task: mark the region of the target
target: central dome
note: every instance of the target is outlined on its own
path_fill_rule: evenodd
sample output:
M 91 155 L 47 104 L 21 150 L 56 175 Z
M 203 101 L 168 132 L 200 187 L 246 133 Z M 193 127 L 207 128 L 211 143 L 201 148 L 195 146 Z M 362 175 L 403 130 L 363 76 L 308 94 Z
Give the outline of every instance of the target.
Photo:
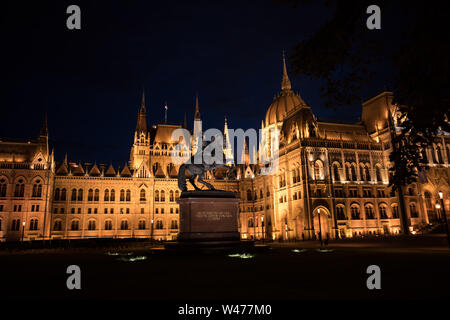
M 287 74 L 287 70 L 284 55 L 283 58 L 283 69 L 282 88 L 282 92 L 274 98 L 274 100 L 268 109 L 266 114 L 265 121 L 265 126 L 267 126 L 283 121 L 288 113 L 293 110 L 301 107 L 302 106 L 307 106 L 300 96 L 291 90 L 291 84 Z

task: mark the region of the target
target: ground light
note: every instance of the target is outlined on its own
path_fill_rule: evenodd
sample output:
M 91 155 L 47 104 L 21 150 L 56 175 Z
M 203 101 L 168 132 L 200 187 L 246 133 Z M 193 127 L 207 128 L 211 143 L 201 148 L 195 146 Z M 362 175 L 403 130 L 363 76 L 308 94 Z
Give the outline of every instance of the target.
M 297 253 L 299 253 L 307 251 L 307 249 L 302 248 L 300 249 L 293 249 L 290 251 Z
M 256 256 L 252 254 L 242 253 L 244 254 L 235 253 L 237 254 L 229 254 L 228 257 L 236 258 L 247 259 L 253 258 Z

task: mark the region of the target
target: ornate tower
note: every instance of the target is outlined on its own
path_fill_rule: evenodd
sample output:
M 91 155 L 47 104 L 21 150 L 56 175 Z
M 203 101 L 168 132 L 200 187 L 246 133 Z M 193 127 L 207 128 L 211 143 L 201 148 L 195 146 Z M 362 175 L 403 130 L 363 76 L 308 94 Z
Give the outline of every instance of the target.
M 135 170 L 137 170 L 143 166 L 147 169 L 149 165 L 150 151 L 150 132 L 147 127 L 147 122 L 145 102 L 145 94 L 143 91 L 141 106 L 138 115 L 137 124 L 134 136 L 134 140 L 130 155 L 130 167 Z

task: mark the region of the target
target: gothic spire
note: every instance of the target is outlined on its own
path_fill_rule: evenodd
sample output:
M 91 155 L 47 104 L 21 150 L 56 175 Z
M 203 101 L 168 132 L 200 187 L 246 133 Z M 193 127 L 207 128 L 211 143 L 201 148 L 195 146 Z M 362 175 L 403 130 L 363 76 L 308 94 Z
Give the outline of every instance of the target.
M 201 120 L 200 115 L 199 108 L 198 97 L 198 93 L 196 96 L 195 109 L 195 113 L 194 120 Z
M 281 87 L 283 91 L 286 90 L 291 90 L 291 85 L 287 72 L 286 62 L 284 50 L 283 52 L 283 70 L 282 83 Z
M 143 89 L 142 97 L 142 101 L 140 109 L 138 115 L 138 117 L 136 129 L 137 132 L 147 132 L 147 121 L 146 117 L 145 98 L 145 93 Z

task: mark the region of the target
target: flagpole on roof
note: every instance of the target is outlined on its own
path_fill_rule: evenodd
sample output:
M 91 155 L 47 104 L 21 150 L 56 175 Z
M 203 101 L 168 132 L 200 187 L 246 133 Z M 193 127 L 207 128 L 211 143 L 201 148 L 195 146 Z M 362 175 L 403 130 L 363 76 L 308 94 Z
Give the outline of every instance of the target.
M 168 109 L 167 102 L 165 102 L 165 124 L 167 124 L 167 111 Z

